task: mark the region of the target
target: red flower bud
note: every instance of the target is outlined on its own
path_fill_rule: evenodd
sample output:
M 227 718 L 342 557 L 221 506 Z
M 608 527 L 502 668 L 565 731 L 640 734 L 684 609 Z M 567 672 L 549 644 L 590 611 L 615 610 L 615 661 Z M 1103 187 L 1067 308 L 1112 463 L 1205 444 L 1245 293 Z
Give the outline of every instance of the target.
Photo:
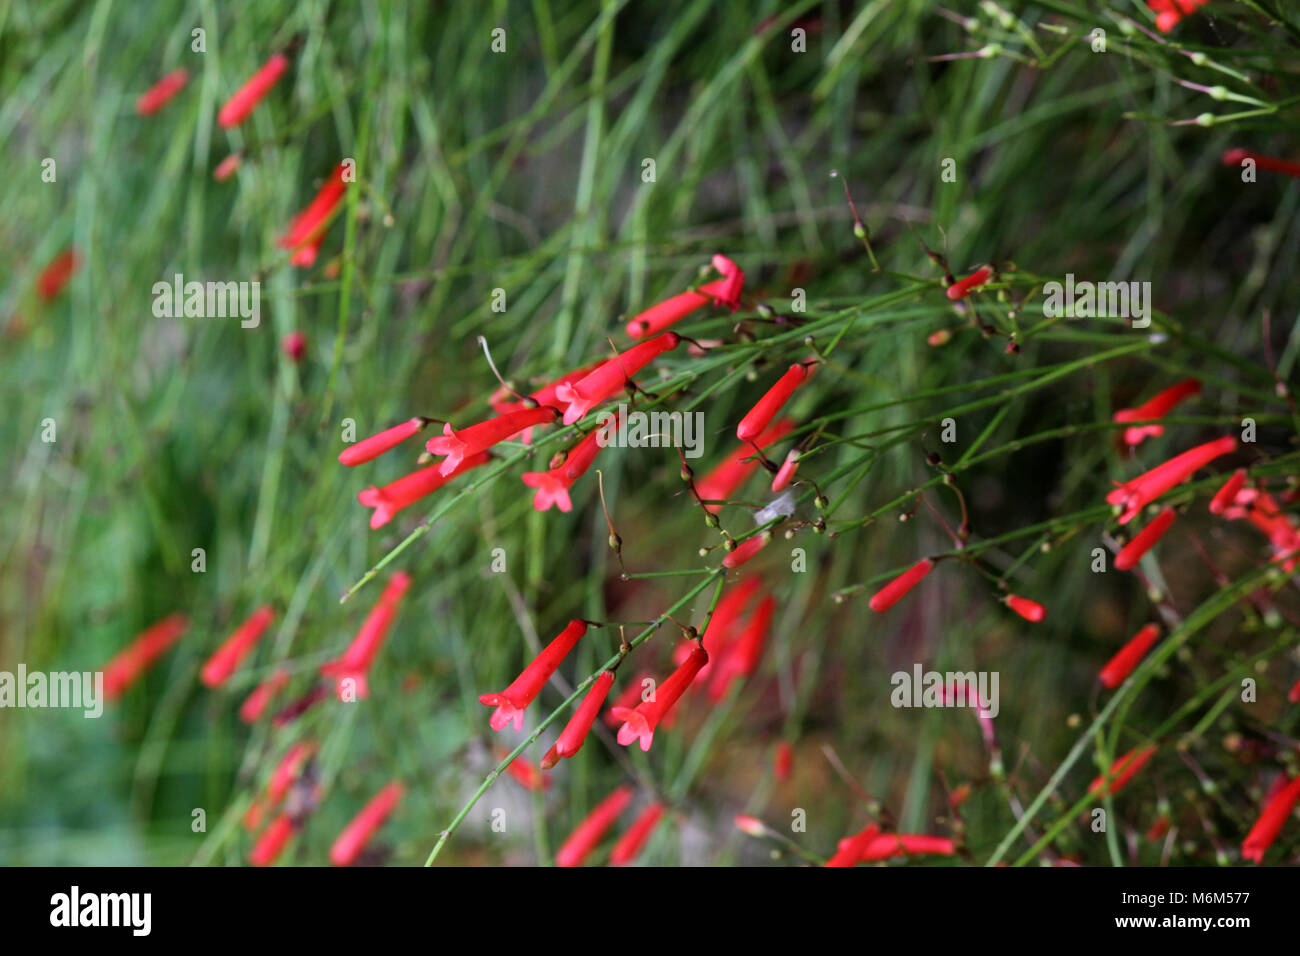
M 330 850 L 330 861 L 338 866 L 350 866 L 361 853 L 376 831 L 381 827 L 403 796 L 404 788 L 399 782 L 394 781 L 385 786 L 362 809 L 337 837 Z
M 290 61 L 282 54 L 277 52 L 223 105 L 218 115 L 218 122 L 221 127 L 228 128 L 238 125 L 252 112 L 288 68 Z
M 262 606 L 240 625 L 205 664 L 200 673 L 201 680 L 207 687 L 217 687 L 228 679 L 242 660 L 253 648 L 274 619 L 275 614 L 271 606 Z
M 1167 531 L 1174 521 L 1176 516 L 1172 508 L 1165 508 L 1159 515 L 1137 533 L 1129 543 L 1116 556 L 1114 564 L 1115 568 L 1120 571 L 1131 569 L 1157 542 Z
M 1127 678 L 1150 649 L 1158 641 L 1160 634 L 1159 626 L 1153 624 L 1147 624 L 1114 655 L 1102 670 L 1099 677 L 1101 684 L 1108 689 L 1114 689 Z
M 873 611 L 880 613 L 890 608 L 909 592 L 914 586 L 930 572 L 934 565 L 933 559 L 925 558 L 897 577 L 874 595 L 868 605 Z
M 633 790 L 627 786 L 619 786 L 590 812 L 566 840 L 556 855 L 556 865 L 566 867 L 580 866 L 633 799 Z

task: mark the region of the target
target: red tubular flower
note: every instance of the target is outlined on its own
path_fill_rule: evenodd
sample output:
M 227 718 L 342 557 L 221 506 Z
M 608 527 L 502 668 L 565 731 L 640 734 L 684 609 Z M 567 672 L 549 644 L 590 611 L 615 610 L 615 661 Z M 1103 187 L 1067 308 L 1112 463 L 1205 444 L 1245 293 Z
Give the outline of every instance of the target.
M 1114 655 L 1102 670 L 1099 677 L 1101 684 L 1108 689 L 1114 689 L 1127 678 L 1150 649 L 1159 640 L 1160 630 L 1156 624 L 1147 624 Z
M 38 278 L 37 285 L 37 294 L 45 303 L 53 300 L 66 285 L 80 266 L 81 258 L 75 249 L 68 249 L 61 253 L 47 265 Z
M 242 154 L 238 153 L 233 153 L 222 160 L 214 170 L 213 175 L 214 182 L 223 182 L 231 177 L 237 170 L 242 162 Z
M 1260 864 L 1267 849 L 1276 839 L 1282 828 L 1289 818 L 1295 805 L 1300 798 L 1300 774 L 1278 791 L 1269 801 L 1242 844 L 1242 858 Z
M 284 354 L 295 364 L 300 363 L 305 354 L 307 343 L 307 337 L 300 331 L 296 330 L 285 335 L 281 343 Z
M 925 558 L 897 577 L 875 594 L 869 602 L 869 606 L 873 611 L 880 613 L 892 607 L 931 571 L 934 565 L 933 559 Z
M 510 761 L 506 767 L 506 771 L 511 777 L 528 791 L 540 793 L 550 789 L 552 782 L 538 767 L 521 755 Z M 498 761 L 505 760 L 509 753 L 503 749 L 496 748 L 496 756 Z
M 614 671 L 603 671 L 597 678 L 579 706 L 569 720 L 557 741 L 542 759 L 540 768 L 548 770 L 555 766 L 560 759 L 574 756 L 581 748 L 599 711 L 605 700 L 614 681 Z
M 559 413 L 553 406 L 542 406 L 508 413 L 458 431 L 454 430 L 449 422 L 444 425 L 443 435 L 432 437 L 426 444 L 427 449 L 432 455 L 446 456 L 440 467 L 442 476 L 451 476 L 463 459 L 486 451 L 528 427 L 554 421 Z
M 549 405 L 563 411 L 568 404 L 559 399 L 556 393 L 561 385 L 574 383 L 582 379 L 602 363 L 597 362 L 571 371 L 528 395 L 536 405 Z M 532 407 L 527 403 L 513 398 L 512 392 L 504 386 L 500 386 L 489 399 L 489 404 L 499 415 Z M 525 444 L 530 442 L 532 429 L 528 428 L 522 433 L 521 439 Z
M 1258 168 L 1287 175 L 1293 177 L 1300 178 L 1300 163 L 1278 159 L 1266 156 L 1242 148 L 1236 148 L 1225 151 L 1222 157 L 1223 165 L 1239 167 L 1244 160 L 1249 159 L 1253 160 Z
M 722 562 L 723 567 L 733 569 L 741 566 L 753 558 L 771 539 L 771 532 L 765 532 L 760 535 L 749 539 L 726 554 Z
M 865 850 L 880 834 L 880 827 L 873 822 L 856 834 L 841 839 L 837 845 L 837 852 L 826 862 L 825 867 L 851 867 L 860 861 Z
M 201 681 L 210 688 L 219 686 L 231 676 L 243 658 L 250 652 L 274 619 L 275 614 L 271 606 L 262 606 L 237 628 L 226 641 L 206 662 L 200 673 Z
M 1243 468 L 1235 471 L 1220 489 L 1216 492 L 1209 505 L 1210 512 L 1217 515 L 1222 514 L 1233 503 L 1247 480 L 1247 471 Z
M 1095 778 L 1088 788 L 1090 794 L 1103 794 L 1108 791 L 1111 795 L 1115 795 L 1133 778 L 1155 753 L 1157 748 L 1153 743 L 1139 750 L 1135 748 L 1114 761 L 1108 772 Z M 1107 784 L 1107 778 L 1111 778 L 1111 782 Z
M 397 572 L 391 578 L 351 643 L 339 658 L 321 666 L 320 672 L 323 676 L 336 679 L 340 700 L 344 695 L 343 681 L 350 679 L 354 681 L 357 697 L 364 698 L 368 695 L 367 676 L 382 645 L 411 582 L 410 575 L 405 572 Z
M 775 600 L 769 595 L 764 597 L 749 620 L 744 630 L 726 650 L 715 666 L 708 685 L 710 699 L 716 702 L 724 698 L 733 679 L 749 675 L 757 667 L 775 608 Z
M 709 656 L 702 647 L 697 645 L 685 662 L 674 671 L 672 675 L 656 688 L 654 698 L 649 701 L 643 701 L 634 709 L 615 707 L 611 709 L 611 715 L 624 723 L 618 733 L 617 740 L 620 745 L 627 746 L 637 739 L 642 752 L 650 750 L 656 727 L 685 691 L 708 660 Z
M 315 742 L 305 741 L 297 743 L 290 748 L 273 771 L 267 787 L 267 808 L 274 808 L 285 796 L 307 762 L 316 752 Z
M 713 268 L 723 276 L 722 283 L 711 283 L 707 285 L 717 304 L 725 306 L 734 312 L 739 306 L 744 284 L 744 273 L 734 261 L 721 254 L 715 254 L 711 261 Z M 716 292 L 711 291 L 714 285 L 721 285 Z
M 358 502 L 366 507 L 374 508 L 369 524 L 373 530 L 385 525 L 399 512 L 429 495 L 463 473 L 485 464 L 492 460 L 485 451 L 466 458 L 446 477 L 441 472 L 441 465 L 432 465 L 402 477 L 381 488 L 369 487 L 358 494 Z
M 1300 703 L 1300 678 L 1295 682 L 1288 692 L 1288 701 L 1292 703 Z
M 725 283 L 721 280 L 704 284 L 698 291 L 690 290 L 673 296 L 658 303 L 629 320 L 625 327 L 626 334 L 633 339 L 659 334 L 696 310 L 706 305 L 722 292 Z
M 978 287 L 986 283 L 994 275 L 991 267 L 985 266 L 978 269 L 970 275 L 954 283 L 946 289 L 946 294 L 949 299 L 955 301 L 964 298 Z
M 354 863 L 376 831 L 381 827 L 403 796 L 404 788 L 399 782 L 394 781 L 387 785 L 367 803 L 357 815 L 343 830 L 333 844 L 330 851 L 330 861 L 337 866 L 348 866 Z
M 783 740 L 778 745 L 774 757 L 773 769 L 776 779 L 783 782 L 788 780 L 791 776 L 793 760 L 793 751 L 791 746 L 788 742 Z
M 136 112 L 142 116 L 150 115 L 158 111 L 180 92 L 187 84 L 189 76 L 185 69 L 181 68 L 168 73 L 137 99 Z
M 1195 447 L 1118 486 L 1107 495 L 1106 500 L 1109 504 L 1121 506 L 1123 510 L 1119 519 L 1121 524 L 1127 523 L 1147 505 L 1171 489 L 1187 480 L 1199 469 L 1215 459 L 1235 450 L 1236 440 L 1232 435 L 1227 435 Z
M 294 834 L 295 828 L 288 814 L 282 814 L 271 823 L 259 838 L 249 856 L 250 863 L 255 866 L 269 866 L 276 861 Z
M 1187 379 L 1162 391 L 1144 403 L 1134 408 L 1121 410 L 1114 413 L 1112 420 L 1117 423 L 1163 418 L 1178 404 L 1186 398 L 1198 394 L 1202 387 L 1197 379 Z M 1123 443 L 1130 447 L 1135 447 L 1147 438 L 1162 435 L 1164 430 L 1163 425 L 1153 424 L 1126 428 L 1123 433 Z
M 252 724 L 261 718 L 270 702 L 288 682 L 290 675 L 286 668 L 280 667 L 267 679 L 258 685 L 244 701 L 239 710 L 240 719 L 247 724 Z
M 955 842 L 950 838 L 924 834 L 883 834 L 875 837 L 863 848 L 859 859 L 863 862 L 872 862 L 900 856 L 929 855 L 954 855 L 956 851 Z
M 624 709 L 634 707 L 641 702 L 647 679 L 653 681 L 651 673 L 645 669 L 636 675 L 635 679 L 626 685 L 615 699 L 603 718 L 607 726 L 615 728 L 621 724 L 621 720 L 612 715 L 615 709 Z
M 429 420 L 419 416 L 389 428 L 349 446 L 338 457 L 340 462 L 347 466 L 355 466 L 372 460 L 394 448 L 423 429 Z
M 280 247 L 296 251 L 290 264 L 305 267 L 313 264 L 324 236 L 329 219 L 343 197 L 348 185 L 344 177 L 348 168 L 345 164 L 340 163 L 309 204 L 291 222 L 285 234 L 276 242 Z
M 571 450 L 561 464 L 545 472 L 530 472 L 522 474 L 521 479 L 526 486 L 536 489 L 533 505 L 536 511 L 547 511 L 553 504 L 566 513 L 573 509 L 568 490 L 590 467 L 602 447 L 602 435 L 607 427 L 616 430 L 622 426 L 623 417 L 620 411 L 609 426 L 603 425 L 592 431 Z
M 181 613 L 171 615 L 155 624 L 140 634 L 134 641 L 115 656 L 103 667 L 104 695 L 106 699 L 113 700 L 120 696 L 164 653 L 184 634 L 188 627 L 188 619 Z
M 702 478 L 695 482 L 696 493 L 702 501 L 725 502 L 760 466 L 752 446 L 746 445 L 735 450 Z M 782 419 L 767 429 L 753 444 L 764 450 L 784 437 L 795 426 L 791 419 Z M 710 513 L 717 514 L 724 505 L 719 503 L 703 505 Z
M 1156 14 L 1156 25 L 1158 30 L 1163 33 L 1169 33 L 1185 16 L 1195 12 L 1199 7 L 1204 5 L 1209 0 L 1147 0 L 1147 5 Z
M 1012 594 L 1005 598 L 1006 605 L 1027 621 L 1038 623 L 1045 619 L 1046 609 L 1040 603 Z
M 783 491 L 790 483 L 797 470 L 800 458 L 800 452 L 796 449 L 791 449 L 774 478 L 770 489 L 775 493 Z
M 616 866 L 630 864 L 638 857 L 660 820 L 664 811 L 664 805 L 655 801 L 644 809 L 615 845 L 611 853 L 611 864 Z
M 1266 492 L 1245 488 L 1236 495 L 1233 506 L 1225 510 L 1225 516 L 1230 518 L 1245 517 L 1268 537 L 1274 554 L 1273 560 L 1282 563 L 1285 570 L 1290 573 L 1300 561 L 1300 532 L 1289 515 L 1282 512 L 1273 497 Z
M 251 113 L 285 72 L 290 64 L 286 56 L 277 52 L 223 105 L 218 115 L 218 124 L 224 128 L 230 128 L 238 125 Z
M 1157 542 L 1164 535 L 1175 520 L 1176 515 L 1172 508 L 1165 507 L 1160 514 L 1137 533 L 1121 550 L 1115 559 L 1114 565 L 1117 570 L 1128 570 L 1135 566 L 1138 562 Z
M 512 722 L 516 731 L 522 730 L 524 711 L 536 696 L 580 638 L 586 633 L 587 626 L 584 621 L 575 619 L 551 642 L 538 655 L 504 691 L 479 696 L 480 703 L 498 708 L 490 717 L 490 726 L 495 730 L 502 730 Z
M 566 867 L 580 866 L 633 799 L 633 790 L 624 784 L 614 790 L 599 804 L 590 813 L 575 829 L 556 853 L 556 865 Z
M 560 385 L 556 391 L 557 398 L 567 404 L 563 419 L 564 425 L 571 425 L 582 419 L 592 407 L 598 405 L 623 389 L 630 378 L 656 357 L 677 347 L 681 339 L 675 333 L 669 332 L 632 347 L 618 356 L 604 362 L 579 381 Z
M 736 430 L 737 438 L 743 442 L 750 441 L 766 429 L 775 415 L 790 398 L 797 387 L 807 380 L 810 372 L 807 366 L 794 363 L 742 419 Z

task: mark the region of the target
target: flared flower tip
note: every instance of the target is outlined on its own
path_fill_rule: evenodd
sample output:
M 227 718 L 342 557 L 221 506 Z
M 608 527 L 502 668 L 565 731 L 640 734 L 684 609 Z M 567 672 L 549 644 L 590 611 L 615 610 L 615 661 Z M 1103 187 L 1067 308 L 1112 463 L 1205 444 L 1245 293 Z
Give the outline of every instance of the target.
M 499 731 L 512 724 L 516 731 L 521 731 L 523 726 L 524 709 L 517 707 L 509 698 L 499 693 L 481 695 L 479 699 L 480 703 L 486 706 L 497 708 L 491 716 L 489 722 L 492 729 Z
M 533 506 L 536 511 L 545 512 L 555 505 L 561 512 L 568 513 L 573 509 L 569 491 L 572 481 L 568 479 L 562 468 L 545 472 L 525 472 L 521 477 L 522 482 L 529 487 L 537 490 L 533 500 Z
M 612 719 L 624 722 L 618 731 L 617 742 L 623 746 L 629 746 L 633 741 L 637 741 L 642 752 L 648 752 L 653 741 L 654 732 L 645 716 L 636 709 L 616 706 L 611 708 L 610 713 Z

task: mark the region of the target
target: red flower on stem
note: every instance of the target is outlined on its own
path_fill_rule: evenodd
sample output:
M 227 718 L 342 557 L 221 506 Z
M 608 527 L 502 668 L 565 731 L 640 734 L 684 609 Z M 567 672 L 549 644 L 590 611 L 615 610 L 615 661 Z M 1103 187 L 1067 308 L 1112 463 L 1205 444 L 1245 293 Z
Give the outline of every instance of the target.
M 871 598 L 869 606 L 873 611 L 880 613 L 892 607 L 931 571 L 935 562 L 929 558 L 925 558 L 890 582 Z
M 320 666 L 322 676 L 336 679 L 339 698 L 344 700 L 344 681 L 353 680 L 357 698 L 368 696 L 367 676 L 384 642 L 393 620 L 411 583 L 410 575 L 405 572 L 396 572 L 389 580 L 383 592 L 352 641 L 339 658 Z
M 1099 678 L 1102 685 L 1108 689 L 1114 689 L 1127 678 L 1150 649 L 1159 640 L 1160 630 L 1156 624 L 1148 624 L 1126 643 L 1110 660 L 1101 671 Z
M 106 699 L 112 700 L 118 697 L 142 676 L 144 672 L 184 634 L 188 627 L 188 619 L 181 613 L 171 615 L 155 624 L 143 632 L 129 645 L 112 658 L 103 668 L 103 692 Z
M 590 812 L 590 814 L 575 828 L 556 854 L 556 865 L 566 867 L 580 866 L 599 843 L 605 834 L 632 801 L 634 794 L 630 787 L 621 784 Z
M 1088 789 L 1090 794 L 1105 793 L 1116 794 L 1134 777 L 1156 752 L 1157 747 L 1153 744 L 1140 749 L 1136 748 L 1116 759 L 1106 773 L 1098 776 L 1093 780 Z
M 552 406 L 542 406 L 508 413 L 458 431 L 449 423 L 444 425 L 443 434 L 430 439 L 425 446 L 431 454 L 446 457 L 440 466 L 442 476 L 450 476 L 464 459 L 485 451 L 506 440 L 526 428 L 553 421 L 560 413 Z
M 336 866 L 347 866 L 354 863 L 376 831 L 380 828 L 402 798 L 404 789 L 401 783 L 395 781 L 389 783 L 372 798 L 338 836 L 330 849 L 330 860 Z
M 553 504 L 566 513 L 573 509 L 568 490 L 590 467 L 601 448 L 613 438 L 614 434 L 622 425 L 623 417 L 621 413 L 592 431 L 575 446 L 558 466 L 545 472 L 528 472 L 523 474 L 521 479 L 526 486 L 536 489 L 533 504 L 536 511 L 547 511 Z
M 789 485 L 797 470 L 800 458 L 800 452 L 796 449 L 791 449 L 774 477 L 771 487 L 772 492 L 777 493 L 782 491 Z
M 340 163 L 309 204 L 291 222 L 285 234 L 276 243 L 281 247 L 295 252 L 290 264 L 307 268 L 313 264 L 326 232 L 328 223 L 349 185 L 345 177 L 349 168 L 345 163 Z
M 264 605 L 258 609 L 234 631 L 224 644 L 207 660 L 200 673 L 201 681 L 210 688 L 219 686 L 230 677 L 243 659 L 253 648 L 274 619 L 275 613 L 271 606 Z
M 1269 157 L 1241 148 L 1234 148 L 1224 152 L 1222 159 L 1224 165 L 1238 167 L 1247 159 L 1253 160 L 1257 168 L 1279 173 L 1300 179 L 1300 163 Z
M 859 858 L 863 862 L 872 862 L 900 856 L 929 855 L 954 855 L 956 851 L 955 842 L 950 838 L 924 834 L 884 834 L 873 838 L 863 849 Z
M 1156 25 L 1158 30 L 1163 33 L 1168 33 L 1187 15 L 1194 13 L 1199 7 L 1204 5 L 1209 0 L 1147 0 L 1147 5 L 1156 14 Z
M 611 709 L 611 716 L 624 722 L 617 735 L 619 745 L 627 746 L 637 739 L 642 752 L 650 750 L 656 727 L 685 691 L 708 660 L 709 656 L 702 647 L 697 645 L 685 662 L 676 669 L 656 690 L 652 701 L 643 701 L 634 709 L 615 707 Z
M 513 779 L 530 792 L 544 792 L 552 787 L 552 780 L 539 768 L 521 755 L 516 757 L 507 764 L 506 771 Z M 503 760 L 509 755 L 505 750 L 497 750 L 497 761 Z
M 665 807 L 660 803 L 654 802 L 644 809 L 615 845 L 611 853 L 610 864 L 618 866 L 630 864 L 638 857 L 662 817 Z
M 495 730 L 501 730 L 513 722 L 516 731 L 522 730 L 524 712 L 567 655 L 586 632 L 587 626 L 585 621 L 574 619 L 555 639 L 554 638 L 504 691 L 480 695 L 480 704 L 497 707 L 490 719 L 490 726 Z
M 613 716 L 613 710 L 632 708 L 641 702 L 648 682 L 650 687 L 654 685 L 653 677 L 649 671 L 643 670 L 636 675 L 635 679 L 626 685 L 615 699 L 603 718 L 607 726 L 615 728 L 621 723 L 620 719 Z M 688 655 L 684 654 L 679 661 L 675 659 L 674 663 L 680 663 L 685 660 Z M 694 642 L 684 642 L 689 645 Z
M 849 867 L 853 866 L 862 859 L 863 854 L 872 841 L 880 835 L 880 827 L 873 822 L 856 834 L 841 839 L 837 845 L 837 852 L 826 862 L 825 867 Z
M 1125 524 L 1138 514 L 1147 505 L 1174 487 L 1186 481 L 1198 470 L 1217 458 L 1235 451 L 1237 439 L 1228 435 L 1195 447 L 1174 457 L 1127 482 L 1118 485 L 1106 497 L 1107 503 L 1123 508 L 1119 520 L 1121 524 Z
M 1163 418 L 1181 401 L 1200 392 L 1201 386 L 1197 379 L 1187 379 L 1162 391 L 1144 403 L 1134 408 L 1121 410 L 1114 413 L 1112 420 L 1117 423 Z M 1130 447 L 1135 447 L 1148 437 L 1154 437 L 1163 434 L 1164 428 L 1160 423 L 1126 428 L 1123 433 L 1123 443 Z
M 187 84 L 189 76 L 185 69 L 181 68 L 168 73 L 137 99 L 136 106 L 137 113 L 142 116 L 150 115 L 158 111 L 180 92 Z
M 250 854 L 249 861 L 253 866 L 268 866 L 274 863 L 294 835 L 295 827 L 288 814 L 282 814 L 271 823 L 259 838 Z
M 556 391 L 557 398 L 567 404 L 563 419 L 564 425 L 571 425 L 581 420 L 589 411 L 623 389 L 631 378 L 657 356 L 676 348 L 681 339 L 675 333 L 669 332 L 632 347 L 620 355 L 605 361 L 577 382 L 561 384 Z
M 949 299 L 955 301 L 964 298 L 977 288 L 987 282 L 994 275 L 991 267 L 985 266 L 978 269 L 973 273 L 947 287 L 946 294 Z
M 770 532 L 764 532 L 763 534 L 750 538 L 727 553 L 722 562 L 723 567 L 732 569 L 742 566 L 750 560 L 770 541 L 772 536 Z
M 761 434 L 799 386 L 805 382 L 811 373 L 809 367 L 801 364 L 793 364 L 744 417 L 736 429 L 737 438 L 743 442 L 748 442 Z
M 1300 774 L 1273 795 L 1243 842 L 1241 851 L 1243 859 L 1261 863 L 1265 853 L 1272 844 L 1291 815 L 1295 805 L 1300 798 Z
M 1212 514 L 1223 514 L 1228 507 L 1235 503 L 1238 494 L 1242 489 L 1247 479 L 1247 471 L 1243 469 L 1237 469 L 1211 499 L 1209 509 Z
M 722 504 L 761 466 L 752 446 L 743 445 L 724 459 L 701 479 L 695 482 L 696 494 L 705 502 L 713 501 L 719 503 L 703 505 L 706 510 L 714 514 L 721 510 Z M 794 422 L 783 418 L 768 428 L 753 444 L 762 450 L 779 441 L 794 427 Z
M 233 153 L 222 160 L 214 170 L 213 175 L 214 182 L 223 182 L 236 172 L 242 162 L 242 154 L 238 153 Z
M 775 600 L 768 594 L 762 600 L 741 633 L 732 644 L 728 645 L 715 666 L 708 685 L 710 699 L 716 702 L 723 698 L 735 678 L 749 675 L 757 667 L 775 609 Z
M 45 303 L 53 300 L 66 285 L 81 264 L 81 258 L 75 249 L 68 249 L 61 253 L 47 265 L 38 278 L 37 285 L 37 294 Z
M 235 92 L 219 111 L 218 122 L 221 127 L 226 128 L 237 126 L 252 112 L 289 67 L 289 60 L 281 53 L 277 52 L 242 86 Z
M 1025 620 L 1035 623 L 1041 622 L 1046 616 L 1046 608 L 1039 603 L 1029 599 L 1011 594 L 1004 599 L 1006 605 Z
M 402 477 L 380 488 L 372 486 L 358 493 L 358 500 L 363 506 L 376 509 L 371 516 L 369 524 L 373 530 L 385 525 L 399 512 L 431 494 L 461 474 L 487 463 L 492 459 L 485 451 L 466 458 L 447 477 L 442 474 L 440 464 L 431 465 Z
M 419 432 L 429 423 L 429 419 L 418 416 L 348 446 L 338 457 L 340 462 L 349 467 L 358 465 L 372 460 L 387 452 Z
M 778 745 L 774 757 L 773 768 L 776 779 L 783 782 L 789 779 L 791 775 L 793 762 L 793 751 L 789 742 L 783 740 Z
M 599 711 L 605 700 L 614 681 L 614 671 L 602 671 L 596 679 L 587 694 L 566 725 L 559 738 L 542 759 L 540 768 L 548 770 L 555 766 L 560 759 L 574 756 L 581 748 Z
M 1114 565 L 1117 570 L 1128 570 L 1135 566 L 1140 560 L 1158 541 L 1167 531 L 1177 517 L 1172 508 L 1165 507 L 1159 515 L 1139 531 L 1121 550 L 1116 557 Z
M 289 672 L 286 668 L 280 667 L 267 679 L 259 684 L 244 701 L 240 708 L 239 715 L 241 720 L 247 724 L 255 723 L 264 713 L 271 700 L 282 690 L 289 680 L 290 676 Z

